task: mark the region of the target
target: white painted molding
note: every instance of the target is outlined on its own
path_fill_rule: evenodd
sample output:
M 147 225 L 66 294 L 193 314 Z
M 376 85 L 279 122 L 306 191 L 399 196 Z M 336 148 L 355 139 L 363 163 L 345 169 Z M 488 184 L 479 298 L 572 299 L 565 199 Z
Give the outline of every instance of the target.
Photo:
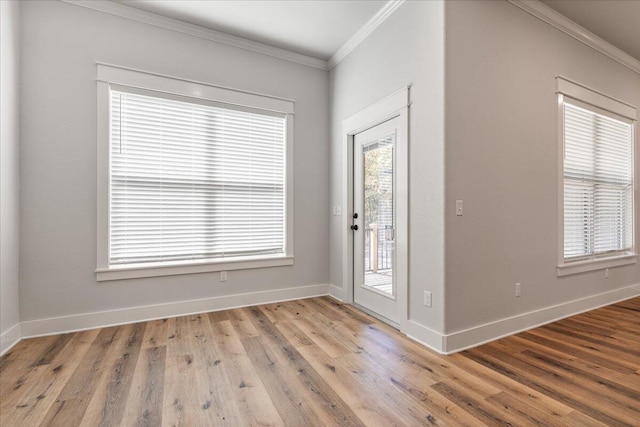
M 65 333 L 152 320 L 249 306 L 328 295 L 329 284 L 319 284 L 281 289 L 200 299 L 175 302 L 105 311 L 42 319 L 21 322 L 22 338 L 27 338 Z
M 408 249 L 408 216 L 407 207 L 409 203 L 407 199 L 408 177 L 406 173 L 408 166 L 409 113 L 410 99 L 410 86 L 405 86 L 384 98 L 372 104 L 342 121 L 342 133 L 341 138 L 343 142 L 341 150 L 343 180 L 342 185 L 342 204 L 343 208 L 341 242 L 343 257 L 342 275 L 343 297 L 344 302 L 350 304 L 354 302 L 353 248 L 354 242 L 353 233 L 348 232 L 351 222 L 351 216 L 354 212 L 353 199 L 353 161 L 354 139 L 355 135 L 393 118 L 399 117 L 397 144 L 397 169 L 404 173 L 398 174 L 398 218 L 396 242 L 399 262 L 395 265 L 398 282 L 407 286 L 399 286 L 397 298 L 400 309 L 399 320 L 400 331 L 405 333 L 408 316 L 408 293 L 409 285 L 407 257 Z
M 329 291 L 328 292 L 331 297 L 341 302 L 344 302 L 344 292 L 343 288 L 338 287 L 334 285 L 330 285 L 329 287 Z
M 408 320 L 406 326 L 406 335 L 413 340 L 423 345 L 440 354 L 444 354 L 445 343 L 444 339 L 444 335 L 432 330 L 421 324 L 412 320 Z
M 518 7 L 563 32 L 630 69 L 639 74 L 640 74 L 640 61 L 591 32 L 548 6 L 537 0 L 507 0 L 512 4 Z
M 245 50 L 265 55 L 319 69 L 328 70 L 327 62 L 323 60 L 250 40 L 171 18 L 145 11 L 107 0 L 60 0 L 66 3 L 121 17 L 143 23 L 204 39 Z
M 635 297 L 640 296 L 640 283 L 637 284 L 548 307 L 492 322 L 449 334 L 444 335 L 444 354 L 450 354 L 458 352 L 531 329 L 591 310 Z
M 221 86 L 199 81 L 112 64 L 96 62 L 96 80 L 114 85 L 119 85 L 186 97 L 210 101 L 215 104 L 221 103 L 246 108 L 250 110 L 255 109 L 276 112 L 283 114 L 294 114 L 295 101 L 282 97 Z
M 637 107 L 622 100 L 610 96 L 604 93 L 585 85 L 561 76 L 557 76 L 556 81 L 557 93 L 565 94 L 569 97 L 583 102 L 626 118 L 633 121 L 637 120 Z
M 328 284 L 306 286 L 177 302 L 74 315 L 21 322 L 15 325 L 0 336 L 0 356 L 8 351 L 23 338 L 29 338 L 66 333 L 98 328 L 193 314 L 328 295 L 333 298 L 342 301 L 338 294 L 342 293 L 342 289 Z M 635 297 L 640 296 L 640 283 L 634 285 L 548 307 L 481 325 L 453 333 L 444 335 L 430 329 L 412 320 L 406 322 L 406 335 L 415 341 L 441 354 L 449 355 L 455 353 L 569 317 L 574 315 Z
M 564 263 L 557 266 L 557 276 L 561 277 L 576 274 L 592 271 L 618 267 L 637 263 L 637 255 L 632 254 L 608 258 L 597 259 L 588 259 L 584 261 L 580 261 Z M 562 248 L 565 246 L 560 246 L 558 247 Z M 562 244 L 564 241 L 563 237 Z
M 341 47 L 336 52 L 328 61 L 328 68 L 329 70 L 333 68 L 341 61 L 345 58 L 360 44 L 379 26 L 394 12 L 406 1 L 404 0 L 390 0 Z
M 343 135 L 351 134 L 351 135 L 359 133 L 398 115 L 403 108 L 410 106 L 410 86 L 405 86 L 354 114 L 348 117 L 342 121 Z M 346 218 L 350 222 L 350 218 Z
M 410 338 L 443 355 L 449 355 L 493 341 L 538 327 L 572 316 L 635 297 L 640 296 L 640 283 L 630 286 L 544 308 L 510 317 L 449 334 L 441 334 L 426 327 L 412 320 L 408 321 L 406 327 L 406 335 Z
M 4 355 L 7 352 L 16 344 L 21 340 L 21 326 L 19 322 L 0 335 L 0 356 Z
M 273 57 L 287 61 L 323 70 L 330 70 L 346 57 L 395 11 L 403 4 L 406 0 L 390 0 L 327 61 L 247 39 L 153 13 L 106 0 L 59 0 L 66 3 L 121 17 L 127 19 L 170 30 L 249 51 Z

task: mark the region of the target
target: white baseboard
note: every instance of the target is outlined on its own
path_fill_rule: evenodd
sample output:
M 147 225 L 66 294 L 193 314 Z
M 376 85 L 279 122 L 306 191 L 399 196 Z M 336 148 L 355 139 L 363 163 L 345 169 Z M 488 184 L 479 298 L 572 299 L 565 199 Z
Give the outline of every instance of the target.
M 484 344 L 488 342 L 531 329 L 571 316 L 638 296 L 640 296 L 640 283 L 630 286 L 540 309 L 452 333 L 444 336 L 443 354 L 451 354 Z
M 424 326 L 412 320 L 408 320 L 406 324 L 406 330 L 405 332 L 408 337 L 421 344 L 443 355 L 444 343 L 444 337 L 443 335 Z
M 51 335 L 152 320 L 214 311 L 263 304 L 328 295 L 329 284 L 319 284 L 281 289 L 192 300 L 153 305 L 135 307 L 113 310 L 34 320 L 21 322 L 22 338 Z
M 329 291 L 328 289 L 329 296 L 330 296 L 339 301 L 342 302 L 344 301 L 344 292 L 343 288 L 338 287 L 334 285 L 329 285 Z
M 153 305 L 27 321 L 15 325 L 0 336 L 0 356 L 6 352 L 23 338 L 58 334 L 185 315 L 263 304 L 328 295 L 343 302 L 343 289 L 327 284 L 313 285 L 226 296 Z M 590 310 L 635 297 L 640 295 L 640 283 L 630 286 L 544 308 L 444 335 L 434 331 L 412 320 L 407 321 L 405 334 L 410 338 L 441 354 L 451 354 Z
M 8 351 L 16 344 L 20 341 L 21 337 L 21 327 L 20 323 L 17 323 L 2 334 L 0 336 L 0 356 L 4 355 Z

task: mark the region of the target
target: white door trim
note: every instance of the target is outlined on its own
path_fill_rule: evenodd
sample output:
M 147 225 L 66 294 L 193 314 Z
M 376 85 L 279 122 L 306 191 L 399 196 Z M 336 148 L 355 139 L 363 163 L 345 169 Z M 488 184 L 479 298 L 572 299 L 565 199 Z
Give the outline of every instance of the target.
M 397 181 L 396 185 L 397 209 L 396 252 L 396 278 L 398 285 L 398 301 L 400 305 L 400 331 L 405 332 L 408 318 L 408 201 L 408 158 L 409 86 L 400 89 L 392 94 L 344 120 L 342 124 L 343 129 L 342 134 L 343 142 L 342 153 L 343 163 L 342 206 L 344 207 L 342 219 L 342 240 L 341 244 L 344 256 L 342 270 L 342 281 L 344 288 L 343 299 L 345 303 L 353 304 L 353 292 L 354 288 L 353 275 L 353 234 L 350 230 L 353 211 L 353 144 L 355 135 L 388 120 L 396 117 L 400 117 L 400 125 L 398 130 L 396 154 Z M 399 285 L 406 282 L 406 286 Z

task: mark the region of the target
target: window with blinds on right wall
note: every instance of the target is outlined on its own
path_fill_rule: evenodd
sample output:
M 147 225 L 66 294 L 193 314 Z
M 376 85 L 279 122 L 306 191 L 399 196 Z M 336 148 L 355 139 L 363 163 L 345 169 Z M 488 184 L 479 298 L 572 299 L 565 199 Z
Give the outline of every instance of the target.
M 559 134 L 561 153 L 562 182 L 559 186 L 562 211 L 560 217 L 562 241 L 559 256 L 558 275 L 565 275 L 635 263 L 634 184 L 634 139 L 636 108 L 625 103 L 565 79 L 558 78 Z

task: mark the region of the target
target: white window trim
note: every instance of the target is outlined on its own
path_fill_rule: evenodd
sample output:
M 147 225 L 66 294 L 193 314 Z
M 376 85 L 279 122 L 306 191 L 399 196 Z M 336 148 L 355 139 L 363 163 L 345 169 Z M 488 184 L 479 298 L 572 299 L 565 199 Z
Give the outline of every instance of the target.
M 632 151 L 635 157 L 637 140 L 636 135 L 637 107 L 606 95 L 593 89 L 560 76 L 556 78 L 557 88 L 557 130 L 558 152 L 557 156 L 558 178 L 557 182 L 558 206 L 558 229 L 557 276 L 561 277 L 580 273 L 633 264 L 637 263 L 637 257 L 635 236 L 637 232 L 636 203 L 635 193 L 638 187 L 637 181 L 638 177 L 634 170 L 634 179 L 633 219 L 634 229 L 633 236 L 634 242 L 630 251 L 626 253 L 616 253 L 611 256 L 599 256 L 568 262 L 564 260 L 564 129 L 563 106 L 565 96 L 602 110 L 604 114 L 611 113 L 629 119 L 632 123 L 633 144 Z M 634 160 L 634 169 L 638 169 L 636 165 Z
M 557 270 L 557 276 L 564 276 L 586 272 L 627 265 L 635 264 L 637 261 L 637 255 L 633 254 L 629 254 L 627 255 L 620 255 L 612 257 L 597 259 L 599 258 L 577 261 L 558 265 Z
M 293 264 L 293 127 L 294 101 L 282 98 L 226 88 L 199 82 L 112 65 L 97 63 L 97 258 L 96 281 L 104 281 L 233 270 L 284 266 Z M 109 266 L 109 184 L 110 159 L 109 152 L 109 94 L 111 85 L 123 86 L 242 107 L 286 114 L 287 118 L 286 140 L 285 215 L 285 253 L 281 255 L 260 256 L 177 262 L 173 263 L 115 266 Z

